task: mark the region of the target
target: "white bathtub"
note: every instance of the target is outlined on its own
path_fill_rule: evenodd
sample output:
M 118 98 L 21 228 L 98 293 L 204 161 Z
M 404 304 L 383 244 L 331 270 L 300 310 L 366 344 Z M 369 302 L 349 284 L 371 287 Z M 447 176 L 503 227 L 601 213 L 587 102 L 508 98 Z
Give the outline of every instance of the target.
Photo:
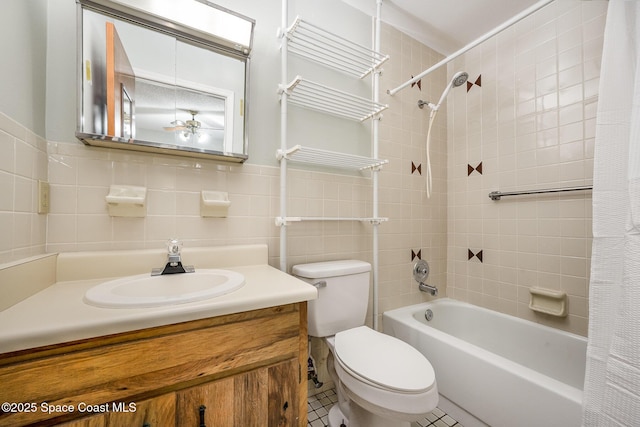
M 383 313 L 384 331 L 414 346 L 428 358 L 434 368 L 441 399 L 439 406 L 467 427 L 489 425 L 493 427 L 560 426 L 566 427 L 580 426 L 582 394 L 586 359 L 586 338 L 517 318 L 451 299 L 444 298 Z M 426 322 L 424 312 L 432 309 L 433 319 Z

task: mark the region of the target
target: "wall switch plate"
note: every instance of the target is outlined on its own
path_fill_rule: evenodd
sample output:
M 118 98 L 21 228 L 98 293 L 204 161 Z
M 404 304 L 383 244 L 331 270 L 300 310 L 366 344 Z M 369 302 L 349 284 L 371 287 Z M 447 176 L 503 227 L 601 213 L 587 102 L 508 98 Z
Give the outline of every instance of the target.
M 45 214 L 49 213 L 50 201 L 50 186 L 48 182 L 39 180 L 38 183 L 38 214 Z

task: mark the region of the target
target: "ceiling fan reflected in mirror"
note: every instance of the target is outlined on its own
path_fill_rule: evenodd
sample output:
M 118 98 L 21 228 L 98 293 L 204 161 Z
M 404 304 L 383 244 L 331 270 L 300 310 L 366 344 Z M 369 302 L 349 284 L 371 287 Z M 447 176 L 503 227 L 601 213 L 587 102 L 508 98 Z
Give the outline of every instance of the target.
M 196 119 L 196 115 L 198 115 L 200 111 L 192 110 L 187 110 L 187 112 L 193 117 L 189 120 L 184 121 L 180 120 L 175 120 L 169 123 L 173 126 L 163 127 L 164 130 L 172 132 L 175 131 L 179 131 L 181 136 L 186 139 L 192 135 L 201 136 L 198 130 L 224 130 L 224 127 L 202 127 L 202 123 Z

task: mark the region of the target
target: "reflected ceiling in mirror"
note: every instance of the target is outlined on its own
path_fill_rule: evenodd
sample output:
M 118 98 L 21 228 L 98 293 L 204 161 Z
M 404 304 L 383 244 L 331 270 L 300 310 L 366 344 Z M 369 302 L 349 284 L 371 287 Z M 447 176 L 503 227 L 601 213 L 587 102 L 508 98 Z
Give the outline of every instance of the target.
M 85 144 L 144 151 L 150 151 L 197 157 L 211 157 L 240 163 L 247 159 L 247 126 L 248 60 L 254 21 L 226 11 L 230 18 L 248 23 L 249 37 L 239 42 L 217 39 L 210 33 L 197 38 L 192 27 L 186 32 L 172 22 L 161 22 L 157 14 L 148 16 L 138 10 L 133 13 L 107 7 L 124 3 L 134 3 L 138 6 L 154 2 L 150 0 L 87 1 L 80 0 L 81 32 L 79 57 L 81 70 L 78 136 Z M 217 12 L 216 19 L 220 20 L 219 9 L 207 2 L 207 7 Z M 192 0 L 183 0 L 180 5 L 195 3 L 202 7 L 203 3 Z

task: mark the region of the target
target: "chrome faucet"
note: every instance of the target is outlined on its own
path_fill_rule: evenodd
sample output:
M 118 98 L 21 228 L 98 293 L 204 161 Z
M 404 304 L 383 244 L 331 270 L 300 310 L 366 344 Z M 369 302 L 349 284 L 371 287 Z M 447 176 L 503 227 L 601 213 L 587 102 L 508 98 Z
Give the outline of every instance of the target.
M 437 287 L 420 282 L 418 286 L 420 291 L 429 293 L 433 296 L 437 296 L 438 292 L 438 291 Z
M 181 253 L 182 243 L 175 239 L 173 239 L 168 242 L 168 263 L 174 267 L 181 263 Z
M 151 274 L 152 276 L 169 274 L 190 273 L 194 272 L 195 270 L 193 266 L 183 266 L 182 263 L 181 256 L 182 242 L 176 239 L 170 239 L 168 242 L 168 247 L 167 262 L 164 268 L 153 268 Z
M 415 264 L 413 270 L 413 277 L 419 284 L 418 286 L 420 291 L 429 293 L 433 296 L 437 296 L 438 292 L 437 287 L 424 283 L 428 276 L 430 271 L 428 263 L 424 260 L 418 260 Z

